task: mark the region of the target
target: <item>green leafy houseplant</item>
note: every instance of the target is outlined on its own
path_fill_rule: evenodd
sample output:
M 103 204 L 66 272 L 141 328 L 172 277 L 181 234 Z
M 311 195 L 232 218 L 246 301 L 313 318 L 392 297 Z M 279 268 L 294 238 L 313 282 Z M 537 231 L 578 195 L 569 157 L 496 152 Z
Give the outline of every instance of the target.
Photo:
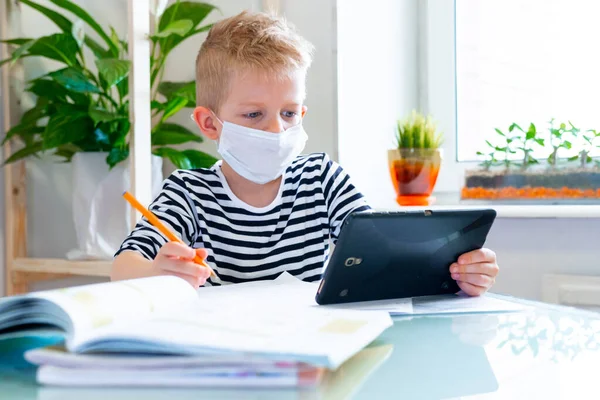
M 23 4 L 38 11 L 57 25 L 61 32 L 37 38 L 17 38 L 4 41 L 13 47 L 11 58 L 0 61 L 0 65 L 11 65 L 18 60 L 29 57 L 41 57 L 62 63 L 61 68 L 29 81 L 26 91 L 36 96 L 35 105 L 24 113 L 20 121 L 7 132 L 3 142 L 17 137 L 24 145 L 4 162 L 8 163 L 49 151 L 69 162 L 76 152 L 107 152 L 106 163 L 111 168 L 128 158 L 130 124 L 128 82 L 130 63 L 126 58 L 128 50 L 127 42 L 119 37 L 112 26 L 108 31 L 102 28 L 90 14 L 70 0 L 49 0 L 65 14 L 43 6 L 32 0 L 19 0 Z M 176 167 L 186 169 L 211 166 L 217 159 L 200 151 L 189 149 L 181 151 L 171 146 L 187 143 L 202 143 L 202 137 L 180 125 L 168 120 L 184 108 L 194 107 L 196 99 L 194 82 L 161 82 L 167 57 L 183 41 L 209 29 L 211 25 L 201 25 L 205 18 L 216 8 L 210 4 L 177 0 L 158 17 L 156 31 L 150 38 L 152 47 L 151 60 L 151 83 L 153 90 L 152 108 L 154 122 L 151 137 L 153 154 L 168 158 Z M 84 55 L 84 48 L 89 48 L 94 56 L 95 72 Z M 86 28 L 93 30 L 100 37 L 101 43 L 84 33 Z M 66 16 L 76 17 L 75 23 Z

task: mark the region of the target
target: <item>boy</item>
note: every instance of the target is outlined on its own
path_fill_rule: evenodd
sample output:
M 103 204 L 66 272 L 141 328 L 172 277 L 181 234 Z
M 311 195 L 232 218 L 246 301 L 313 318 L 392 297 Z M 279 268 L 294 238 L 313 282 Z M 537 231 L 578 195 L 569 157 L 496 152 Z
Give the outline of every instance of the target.
M 200 50 L 196 63 L 197 106 L 192 116 L 204 135 L 217 143 L 222 160 L 209 169 L 175 171 L 165 182 L 161 192 L 149 208 L 187 244 L 170 242 L 143 218 L 118 250 L 113 266 L 112 279 L 117 280 L 164 274 L 178 275 L 195 287 L 275 278 L 285 270 L 305 281 L 319 280 L 329 253 L 329 239 L 336 241 L 343 221 L 349 213 L 367 210 L 369 206 L 342 169 L 325 154 L 301 156 L 307 137 L 301 123 L 307 109 L 304 105 L 306 72 L 311 62 L 312 45 L 303 39 L 282 19 L 264 14 L 242 13 L 214 24 Z M 498 271 L 495 254 L 486 248 L 463 255 L 449 268 L 463 291 L 471 295 L 480 295 L 491 286 Z M 216 277 L 210 278 L 208 269 L 191 261 L 196 253 L 215 270 Z

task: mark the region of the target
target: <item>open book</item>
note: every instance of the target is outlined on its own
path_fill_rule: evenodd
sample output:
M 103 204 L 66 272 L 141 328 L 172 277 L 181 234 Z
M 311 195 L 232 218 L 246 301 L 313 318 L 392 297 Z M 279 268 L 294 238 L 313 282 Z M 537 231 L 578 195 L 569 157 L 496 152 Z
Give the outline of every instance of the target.
M 50 328 L 64 333 L 66 350 L 72 353 L 115 353 L 128 354 L 217 356 L 230 355 L 249 355 L 272 360 L 292 361 L 331 369 L 335 369 L 375 339 L 393 323 L 386 311 L 359 311 L 314 307 L 299 303 L 284 308 L 275 296 L 269 303 L 242 296 L 244 284 L 224 290 L 220 288 L 203 288 L 197 291 L 178 277 L 162 276 L 125 281 L 95 284 L 34 293 L 0 299 L 0 336 L 24 330 Z M 235 297 L 236 289 L 241 290 Z

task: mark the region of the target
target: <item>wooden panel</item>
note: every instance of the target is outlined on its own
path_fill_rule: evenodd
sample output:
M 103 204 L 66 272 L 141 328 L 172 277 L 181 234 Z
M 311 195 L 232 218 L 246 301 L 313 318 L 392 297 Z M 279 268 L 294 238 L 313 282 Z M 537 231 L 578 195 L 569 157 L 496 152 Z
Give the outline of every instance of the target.
M 7 293 L 11 293 L 13 284 L 11 270 L 14 257 L 24 257 L 27 252 L 26 246 L 27 238 L 26 196 L 25 183 L 26 175 L 24 161 L 4 167 L 5 213 L 5 289 Z M 2 108 L 4 121 L 3 128 L 4 132 L 8 131 L 12 124 L 12 117 L 17 111 L 18 99 L 10 96 L 14 91 L 11 84 L 9 67 L 6 65 L 1 71 L 3 93 L 2 98 Z M 0 5 L 0 26 L 2 39 L 10 37 L 12 32 L 19 28 L 14 26 L 18 19 L 15 15 L 18 11 L 17 6 L 11 1 L 2 1 Z M 7 143 L 4 147 L 3 152 L 4 160 L 15 150 L 11 143 Z M 0 59 L 9 57 L 8 45 L 1 45 Z
M 151 98 L 150 75 L 150 44 L 148 37 L 150 30 L 150 18 L 149 1 L 139 0 L 128 0 L 129 26 L 129 58 L 132 64 L 129 80 L 131 130 L 130 153 L 131 179 L 131 191 L 140 202 L 147 206 L 151 201 L 151 141 L 150 137 L 151 127 L 151 110 L 150 106 Z M 132 212 L 132 218 L 131 222 L 132 228 L 140 217 L 139 212 Z
M 40 273 L 65 274 L 75 276 L 89 276 L 110 277 L 111 268 L 112 262 L 108 261 L 72 261 L 60 259 L 26 258 L 18 258 L 13 261 L 13 271 L 17 272 Z
M 9 296 L 29 293 L 31 284 L 42 281 L 63 279 L 68 277 L 72 275 L 66 274 L 58 274 L 42 272 L 41 273 L 33 272 L 28 272 L 12 271 L 12 291 L 6 294 Z

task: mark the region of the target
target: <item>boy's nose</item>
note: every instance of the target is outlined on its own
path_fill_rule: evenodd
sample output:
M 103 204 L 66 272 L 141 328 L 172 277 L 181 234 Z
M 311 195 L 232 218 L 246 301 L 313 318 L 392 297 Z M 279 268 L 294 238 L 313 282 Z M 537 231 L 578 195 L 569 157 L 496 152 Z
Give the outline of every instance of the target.
M 273 133 L 280 133 L 284 131 L 285 130 L 282 119 L 280 118 L 275 118 L 270 121 L 266 131 Z

